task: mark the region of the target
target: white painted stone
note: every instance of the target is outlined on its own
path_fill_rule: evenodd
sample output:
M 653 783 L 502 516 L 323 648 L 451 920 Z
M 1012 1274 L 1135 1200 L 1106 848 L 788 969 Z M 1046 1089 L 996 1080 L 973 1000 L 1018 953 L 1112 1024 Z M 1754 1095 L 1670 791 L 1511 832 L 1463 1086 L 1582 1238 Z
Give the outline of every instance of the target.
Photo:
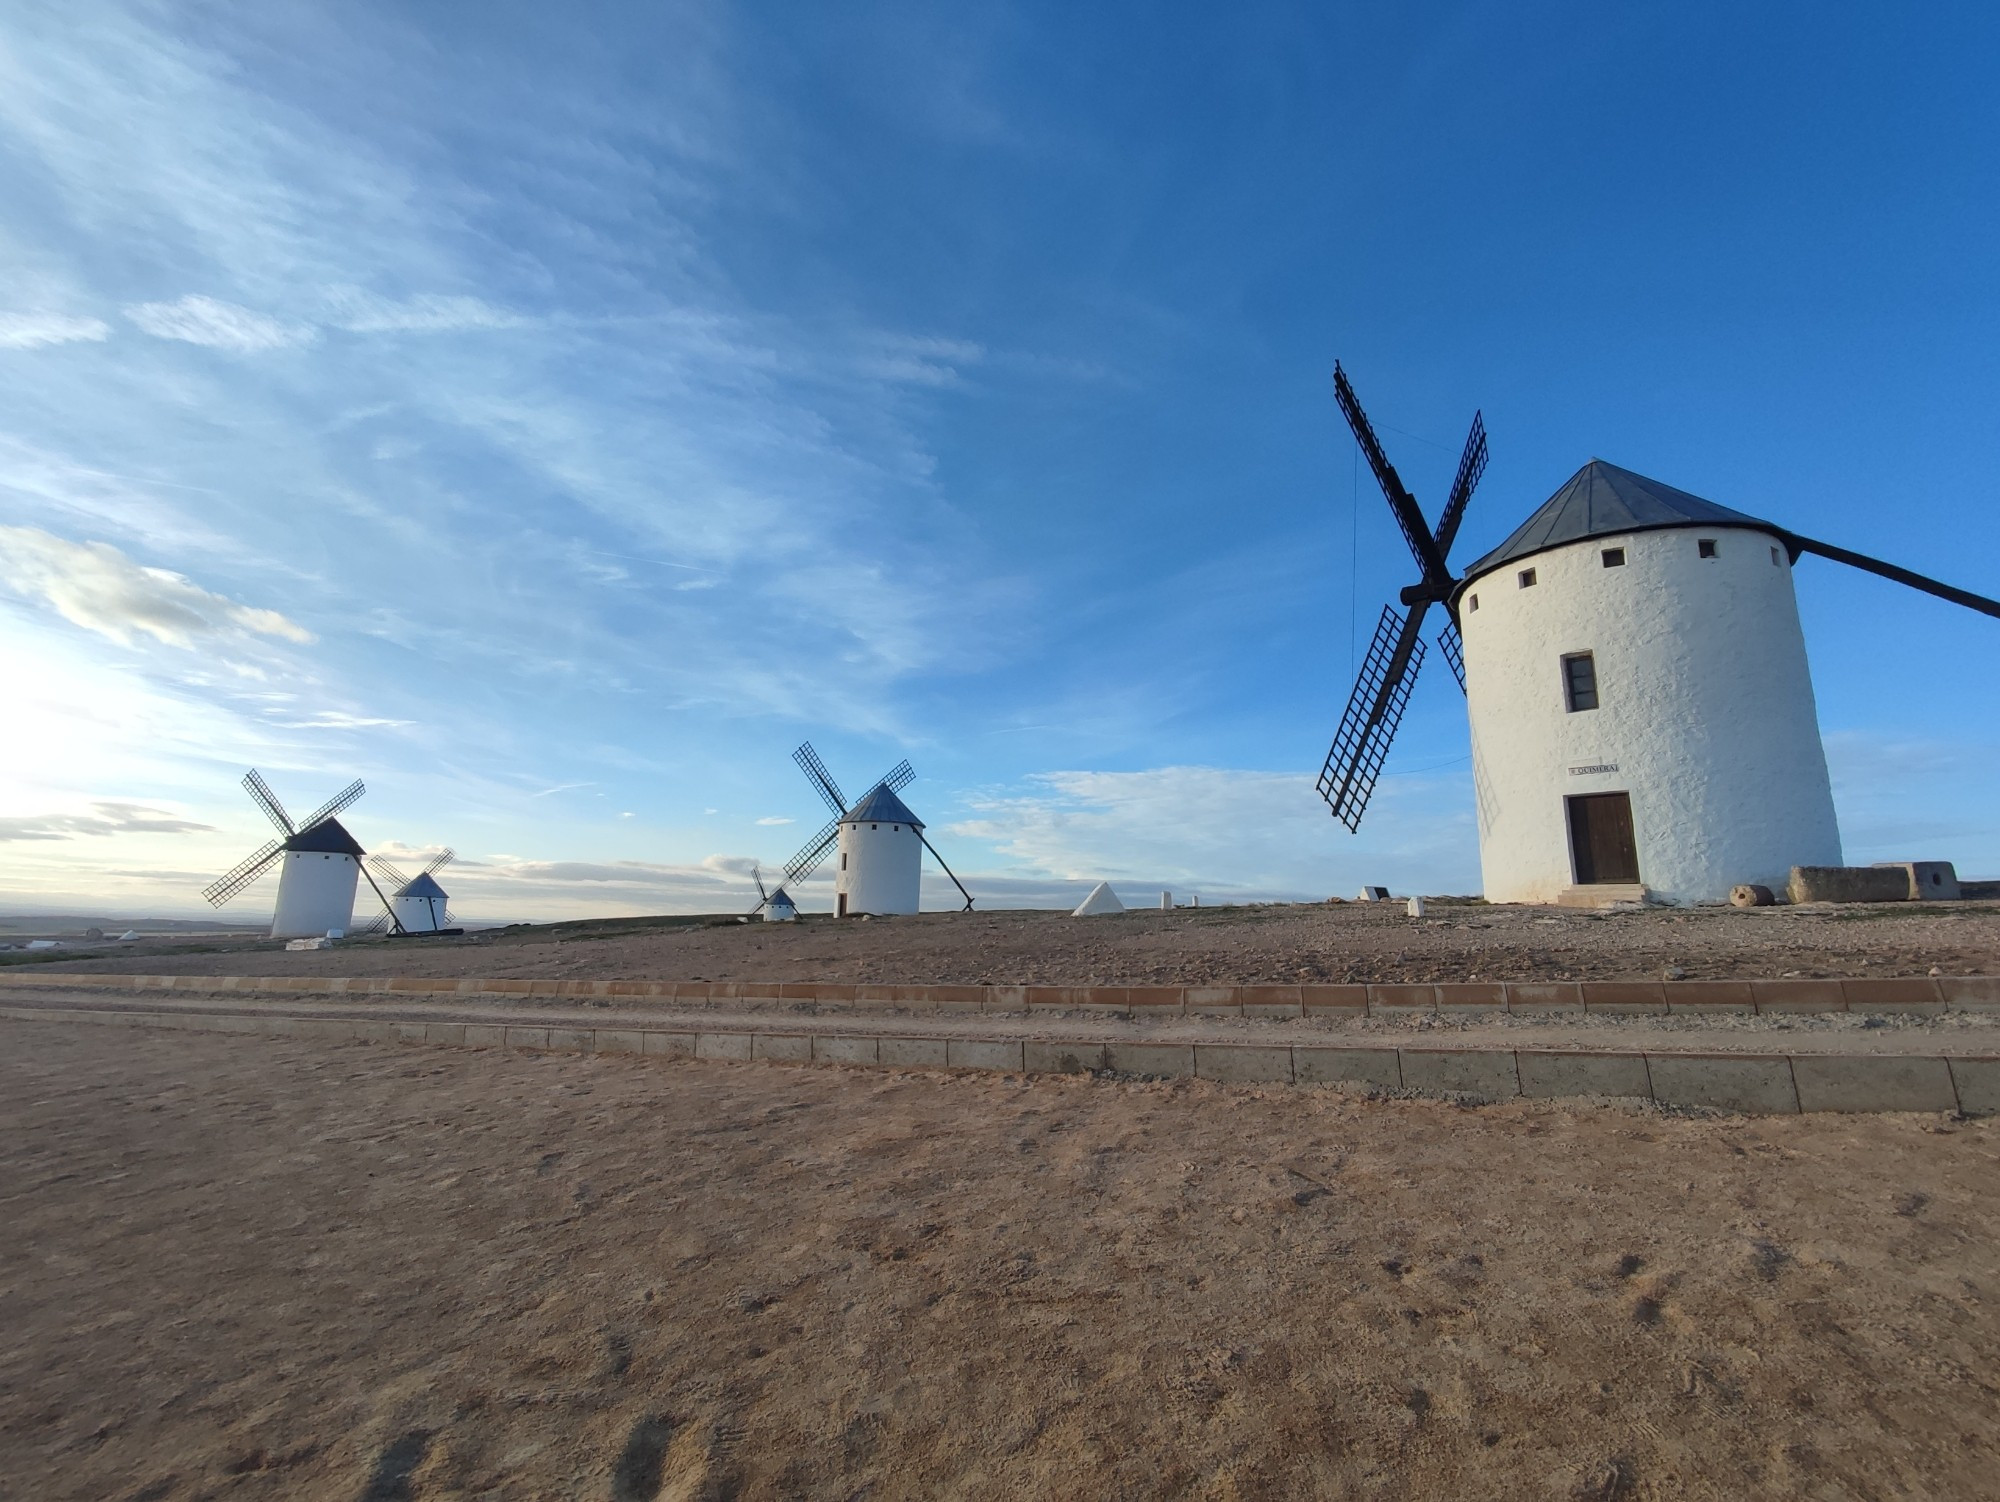
M 1574 882 L 1565 797 L 1622 790 L 1630 794 L 1640 879 L 1656 898 L 1678 903 L 1725 899 L 1740 882 L 1782 888 L 1793 865 L 1839 865 L 1840 845 L 1789 562 L 1780 540 L 1762 530 L 1712 524 L 1594 537 L 1502 564 L 1467 582 L 1460 601 L 1485 895 L 1491 901 L 1552 902 Z M 1560 659 L 1581 651 L 1593 654 L 1600 707 L 1569 712 Z M 1607 548 L 1624 548 L 1623 567 L 1603 566 Z M 1699 557 L 1698 539 L 1715 538 L 1718 557 Z M 1532 588 L 1517 582 L 1523 567 L 1536 571 Z
M 1126 908 L 1107 882 L 1100 882 L 1072 912 L 1072 917 L 1081 917 L 1122 913 Z

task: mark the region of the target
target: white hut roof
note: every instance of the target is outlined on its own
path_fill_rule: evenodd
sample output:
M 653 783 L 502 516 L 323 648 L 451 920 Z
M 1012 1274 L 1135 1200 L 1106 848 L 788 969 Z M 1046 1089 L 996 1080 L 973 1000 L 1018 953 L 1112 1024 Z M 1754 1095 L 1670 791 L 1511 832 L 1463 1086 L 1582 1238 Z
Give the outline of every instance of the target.
M 1572 542 L 1600 536 L 1624 535 L 1640 531 L 1693 526 L 1737 526 L 1761 529 L 1783 539 L 1786 534 L 1774 525 L 1597 459 L 1586 464 L 1497 548 L 1468 565 L 1462 578 L 1466 583 L 1505 564 Z
M 415 898 L 419 899 L 444 898 L 448 895 L 428 872 L 421 873 L 398 890 L 395 894 L 397 898 Z
M 362 847 L 336 818 L 328 817 L 307 829 L 294 834 L 284 841 L 283 848 L 290 852 L 335 853 L 359 857 L 364 853 Z

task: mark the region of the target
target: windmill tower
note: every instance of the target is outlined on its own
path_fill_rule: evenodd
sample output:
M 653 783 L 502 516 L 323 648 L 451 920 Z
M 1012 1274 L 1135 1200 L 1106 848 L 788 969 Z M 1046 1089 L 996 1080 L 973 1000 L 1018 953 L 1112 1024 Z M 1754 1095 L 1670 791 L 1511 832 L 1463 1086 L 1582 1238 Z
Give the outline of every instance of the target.
M 1546 902 L 1647 894 L 1676 904 L 1720 899 L 1741 882 L 1783 887 L 1791 865 L 1839 865 L 1840 844 L 1791 574 L 1801 554 L 1817 553 L 1997 617 L 2000 603 L 1813 539 L 1593 459 L 1499 546 L 1453 578 L 1445 557 L 1486 452 L 1479 420 L 1437 530 L 1428 529 L 1336 366 L 1336 395 L 1415 553 L 1423 577 L 1401 593 L 1409 617 L 1387 606 L 1318 784 L 1337 819 L 1356 829 L 1424 656 L 1417 629 L 1428 606 L 1441 603 L 1454 617 L 1438 638 L 1468 698 L 1485 896 L 1491 901 Z
M 448 847 L 430 859 L 415 878 L 410 878 L 381 856 L 369 856 L 366 861 L 389 890 L 384 919 L 377 919 L 377 927 L 386 921 L 397 932 L 407 934 L 437 933 L 453 926 L 455 921 L 448 910 L 448 895 L 435 879 L 436 873 L 455 859 L 455 852 Z
M 243 786 L 283 837 L 259 849 L 204 891 L 205 898 L 218 908 L 240 893 L 274 863 L 282 861 L 271 937 L 303 937 L 345 932 L 350 927 L 363 850 L 335 816 L 362 796 L 366 788 L 359 779 L 296 825 L 254 768 L 243 778 Z
M 786 880 L 793 885 L 804 880 L 837 848 L 835 916 L 913 914 L 918 912 L 922 853 L 928 850 L 965 899 L 965 911 L 973 907 L 970 895 L 924 836 L 924 826 L 896 794 L 916 776 L 907 760 L 899 763 L 850 808 L 809 743 L 802 744 L 792 756 L 835 816 L 786 866 Z

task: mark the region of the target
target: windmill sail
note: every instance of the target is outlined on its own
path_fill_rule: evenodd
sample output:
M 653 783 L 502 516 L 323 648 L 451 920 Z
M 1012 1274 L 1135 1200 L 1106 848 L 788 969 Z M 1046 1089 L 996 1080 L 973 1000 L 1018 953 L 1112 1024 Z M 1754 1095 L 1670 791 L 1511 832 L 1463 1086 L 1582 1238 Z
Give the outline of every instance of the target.
M 1335 818 L 1356 832 L 1403 714 L 1425 650 L 1417 631 L 1424 613 L 1421 605 L 1407 618 L 1386 605 L 1340 726 L 1316 784 Z
M 274 840 L 261 848 L 203 891 L 203 895 L 213 906 L 221 907 L 253 882 L 283 853 L 284 845 Z

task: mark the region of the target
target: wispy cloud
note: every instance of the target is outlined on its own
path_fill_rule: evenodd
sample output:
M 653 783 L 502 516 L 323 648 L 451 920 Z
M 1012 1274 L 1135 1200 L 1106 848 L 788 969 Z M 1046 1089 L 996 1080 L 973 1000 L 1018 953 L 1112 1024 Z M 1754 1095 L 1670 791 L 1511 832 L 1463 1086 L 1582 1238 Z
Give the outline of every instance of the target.
M 308 324 L 278 319 L 240 306 L 198 294 L 190 294 L 173 301 L 133 304 L 124 309 L 125 316 L 143 331 L 158 338 L 245 353 L 265 351 L 306 343 L 317 337 L 317 330 Z
M 246 605 L 205 589 L 178 573 L 139 565 L 116 548 L 102 542 L 74 542 L 31 527 L 0 527 L 0 585 L 21 597 L 45 602 L 69 622 L 128 646 L 139 633 L 187 650 L 200 639 L 222 636 L 262 635 L 300 643 L 312 642 L 313 635 L 277 611 Z
M 122 834 L 212 832 L 214 827 L 144 804 L 100 800 L 92 805 L 93 812 L 31 816 L 0 817 L 0 841 L 44 841 L 67 840 L 80 836 L 101 837 Z
M 793 818 L 774 816 L 759 817 L 754 822 L 760 826 L 781 826 L 797 822 Z
M 26 349 L 77 342 L 98 342 L 107 339 L 111 332 L 110 325 L 98 318 L 43 312 L 0 312 L 0 348 Z

